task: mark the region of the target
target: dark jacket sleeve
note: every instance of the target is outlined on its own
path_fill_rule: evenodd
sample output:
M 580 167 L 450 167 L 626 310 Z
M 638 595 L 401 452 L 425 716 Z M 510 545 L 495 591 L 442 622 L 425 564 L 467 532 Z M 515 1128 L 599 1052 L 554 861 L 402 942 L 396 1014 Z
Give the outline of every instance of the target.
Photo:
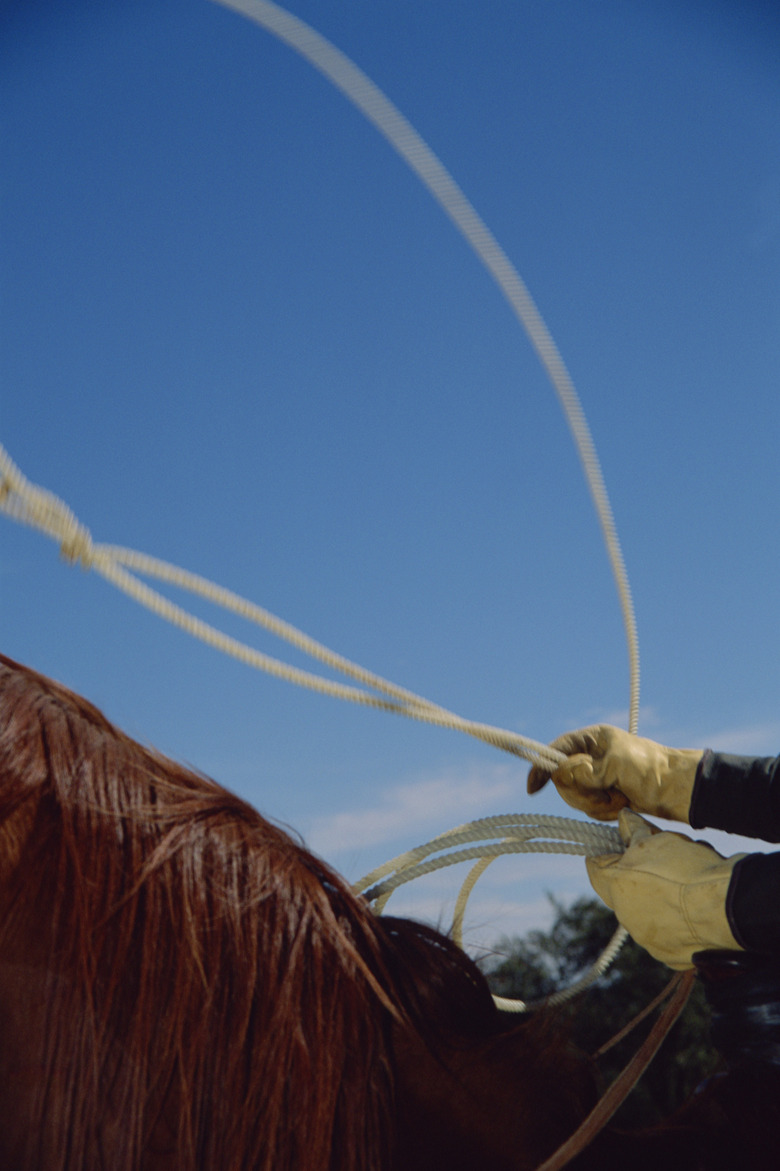
M 693 828 L 715 828 L 770 842 L 780 842 L 780 757 L 768 758 L 742 757 L 706 752 L 699 767 L 693 793 L 689 817 Z M 767 952 L 780 952 L 780 853 L 770 854 L 748 854 L 736 864 L 729 887 L 726 909 L 731 928 L 737 942 L 746 949 Z

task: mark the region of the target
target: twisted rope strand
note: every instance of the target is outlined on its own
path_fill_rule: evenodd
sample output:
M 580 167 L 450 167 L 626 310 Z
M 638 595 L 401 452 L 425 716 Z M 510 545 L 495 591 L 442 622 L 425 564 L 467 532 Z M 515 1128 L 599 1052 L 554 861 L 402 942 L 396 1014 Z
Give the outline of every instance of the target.
M 638 724 L 640 674 L 638 636 L 630 586 L 615 522 L 595 445 L 576 388 L 556 344 L 520 274 L 449 172 L 407 119 L 366 74 L 340 50 L 309 25 L 269 0 L 214 0 L 250 19 L 288 45 L 328 79 L 376 128 L 413 171 L 458 230 L 498 286 L 527 335 L 555 391 L 569 426 L 598 518 L 618 594 L 627 643 L 630 680 L 629 731 L 636 732 Z
M 451 933 L 455 942 L 462 946 L 462 925 L 468 900 L 477 881 L 493 861 L 507 854 L 530 853 L 554 853 L 585 856 L 623 852 L 625 848 L 617 827 L 558 816 L 507 814 L 479 819 L 454 828 L 376 868 L 353 885 L 353 889 L 374 904 L 375 913 L 382 913 L 391 895 L 398 887 L 434 871 L 477 858 L 462 884 L 456 902 Z M 535 1002 L 494 996 L 497 1007 L 504 1012 L 525 1013 L 546 1006 L 561 1004 L 591 985 L 608 969 L 627 937 L 626 929 L 618 927 L 603 952 L 589 969 L 568 987 Z M 486 840 L 501 834 L 501 841 L 491 843 Z M 469 842 L 480 842 L 479 846 L 465 846 Z
M 357 665 L 257 605 L 197 575 L 141 553 L 115 546 L 94 543 L 88 529 L 80 523 L 69 507 L 54 494 L 29 482 L 0 444 L 0 509 L 17 521 L 28 524 L 59 542 L 63 557 L 97 573 L 150 610 L 195 637 L 253 667 L 316 692 L 461 732 L 513 754 L 555 768 L 564 755 L 519 733 L 464 718 Z M 227 635 L 161 595 L 128 571 L 128 567 L 193 593 L 264 628 L 333 669 L 363 684 L 363 688 L 350 686 L 292 666 Z
M 480 818 L 439 834 L 428 842 L 414 848 L 383 864 L 358 881 L 354 889 L 362 892 L 389 874 L 402 871 L 428 856 L 454 846 L 503 835 L 524 841 L 542 837 L 554 841 L 579 841 L 585 843 L 593 854 L 615 852 L 621 849 L 619 834 L 614 827 L 594 822 L 585 822 L 555 815 L 507 814 Z

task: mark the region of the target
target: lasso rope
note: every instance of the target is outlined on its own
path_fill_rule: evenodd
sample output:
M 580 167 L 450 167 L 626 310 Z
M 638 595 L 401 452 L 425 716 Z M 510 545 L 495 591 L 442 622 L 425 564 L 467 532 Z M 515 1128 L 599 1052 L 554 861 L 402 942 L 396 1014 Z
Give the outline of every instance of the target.
M 424 722 L 457 730 L 525 759 L 555 768 L 564 755 L 545 745 L 511 731 L 465 719 L 353 663 L 262 608 L 232 592 L 190 572 L 135 551 L 93 542 L 90 534 L 66 504 L 49 491 L 28 482 L 0 444 L 0 510 L 57 540 L 64 558 L 94 570 L 144 606 L 208 644 L 260 670 L 321 693 L 400 714 Z M 225 634 L 192 615 L 139 580 L 135 572 L 156 578 L 202 597 L 261 626 L 321 662 L 364 685 L 357 688 L 290 666 Z
M 353 889 L 374 904 L 374 910 L 381 914 L 393 892 L 402 885 L 442 868 L 477 859 L 462 885 L 456 903 L 451 934 L 455 942 L 463 947 L 462 926 L 467 903 L 476 881 L 493 861 L 502 855 L 524 853 L 556 853 L 589 857 L 609 853 L 622 853 L 625 848 L 617 828 L 599 823 L 582 821 L 558 816 L 508 814 L 479 819 L 450 830 L 376 868 L 357 882 Z M 603 952 L 589 969 L 568 987 L 537 1001 L 529 1001 L 493 996 L 496 1006 L 503 1011 L 521 1013 L 564 1002 L 589 986 L 607 970 L 627 937 L 626 929 L 618 927 Z
M 554 768 L 563 758 L 561 753 L 519 734 L 463 718 L 356 665 L 255 604 L 199 576 L 139 552 L 93 542 L 90 533 L 61 499 L 28 481 L 0 445 L 0 509 L 14 519 L 36 528 L 58 541 L 64 558 L 97 572 L 149 609 L 196 637 L 254 667 L 318 692 L 460 731 L 535 763 Z M 577 392 L 561 356 L 527 288 L 508 257 L 446 169 L 408 121 L 360 69 L 315 30 L 269 0 L 215 0 L 255 21 L 295 50 L 321 72 L 372 122 L 429 190 L 498 285 L 527 334 L 557 394 L 575 442 L 601 528 L 619 597 L 628 648 L 630 680 L 629 731 L 637 730 L 639 699 L 639 653 L 634 610 L 626 570 L 598 457 Z M 139 573 L 185 589 L 260 625 L 361 686 L 350 686 L 291 666 L 230 637 L 176 605 L 138 579 Z M 507 833 L 511 819 L 499 819 L 504 840 L 499 845 L 472 847 L 459 851 L 461 857 L 480 857 L 463 886 L 456 908 L 454 931 L 460 940 L 464 908 L 474 884 L 493 859 L 503 853 L 543 849 L 571 853 L 604 853 L 603 848 L 573 846 L 572 839 L 541 845 L 517 824 Z M 399 885 L 420 873 L 421 860 L 400 868 L 411 876 L 394 879 L 384 899 Z M 478 822 L 437 838 L 462 837 L 467 830 L 479 833 L 485 822 Z M 585 823 L 558 819 L 567 822 L 576 839 Z M 453 865 L 453 854 L 436 865 Z M 608 849 L 623 848 L 611 837 Z
M 639 650 L 633 601 L 622 552 L 598 456 L 578 394 L 559 351 L 531 295 L 512 262 L 443 164 L 406 118 L 366 74 L 341 51 L 309 25 L 269 0 L 214 0 L 221 5 L 241 13 L 290 46 L 318 70 L 371 122 L 414 172 L 458 230 L 502 292 L 527 335 L 550 380 L 563 409 L 577 449 L 600 524 L 619 597 L 627 643 L 630 679 L 629 732 L 637 732 L 639 701 Z

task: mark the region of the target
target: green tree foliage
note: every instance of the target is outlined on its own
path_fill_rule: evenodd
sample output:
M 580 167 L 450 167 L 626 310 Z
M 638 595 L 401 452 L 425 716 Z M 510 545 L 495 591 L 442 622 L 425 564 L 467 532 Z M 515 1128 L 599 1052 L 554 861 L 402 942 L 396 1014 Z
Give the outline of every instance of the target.
M 491 988 L 496 995 L 535 1000 L 569 984 L 596 960 L 617 927 L 615 918 L 600 901 L 583 896 L 567 908 L 551 898 L 556 917 L 549 931 L 533 930 L 526 937 L 501 938 L 491 957 L 481 962 Z M 667 1116 L 691 1094 L 699 1083 L 722 1066 L 709 1038 L 709 1014 L 703 989 L 697 982 L 684 1011 L 648 1069 L 615 1118 L 616 1124 L 634 1127 L 652 1125 Z M 595 1053 L 640 1011 L 665 987 L 673 973 L 629 939 L 604 977 L 558 1011 L 576 1043 L 588 1053 Z M 655 1013 L 597 1061 L 606 1088 L 638 1048 L 655 1020 Z

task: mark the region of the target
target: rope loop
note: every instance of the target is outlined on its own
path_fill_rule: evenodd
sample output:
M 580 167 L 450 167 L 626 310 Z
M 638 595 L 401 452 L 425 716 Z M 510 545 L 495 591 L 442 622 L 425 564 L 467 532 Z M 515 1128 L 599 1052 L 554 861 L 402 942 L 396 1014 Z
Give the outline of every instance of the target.
M 470 860 L 476 860 L 463 882 L 456 902 L 451 933 L 454 942 L 463 947 L 463 921 L 468 900 L 478 879 L 492 862 L 504 855 L 523 853 L 554 853 L 586 856 L 624 853 L 625 846 L 616 826 L 551 815 L 506 814 L 479 819 L 454 828 L 381 865 L 354 884 L 353 889 L 369 901 L 378 915 L 383 912 L 392 893 L 405 884 L 437 870 Z M 494 996 L 494 1001 L 501 1012 L 524 1013 L 548 1006 L 562 1004 L 594 983 L 610 966 L 627 937 L 625 929 L 619 926 L 604 950 L 592 966 L 569 986 L 537 1001 L 532 1001 Z
M 260 606 L 200 576 L 137 551 L 93 542 L 90 532 L 65 503 L 54 494 L 28 481 L 0 444 L 0 474 L 3 478 L 3 489 L 0 493 L 0 510 L 16 520 L 39 530 L 58 542 L 61 554 L 67 561 L 95 571 L 144 606 L 195 637 L 253 667 L 318 692 L 463 733 L 534 763 L 555 769 L 565 755 L 516 732 L 461 717 L 455 713 L 348 660 Z M 294 667 L 229 636 L 196 617 L 141 581 L 135 574 L 155 578 L 203 598 L 262 627 L 333 670 L 355 681 L 359 686 L 349 685 Z

